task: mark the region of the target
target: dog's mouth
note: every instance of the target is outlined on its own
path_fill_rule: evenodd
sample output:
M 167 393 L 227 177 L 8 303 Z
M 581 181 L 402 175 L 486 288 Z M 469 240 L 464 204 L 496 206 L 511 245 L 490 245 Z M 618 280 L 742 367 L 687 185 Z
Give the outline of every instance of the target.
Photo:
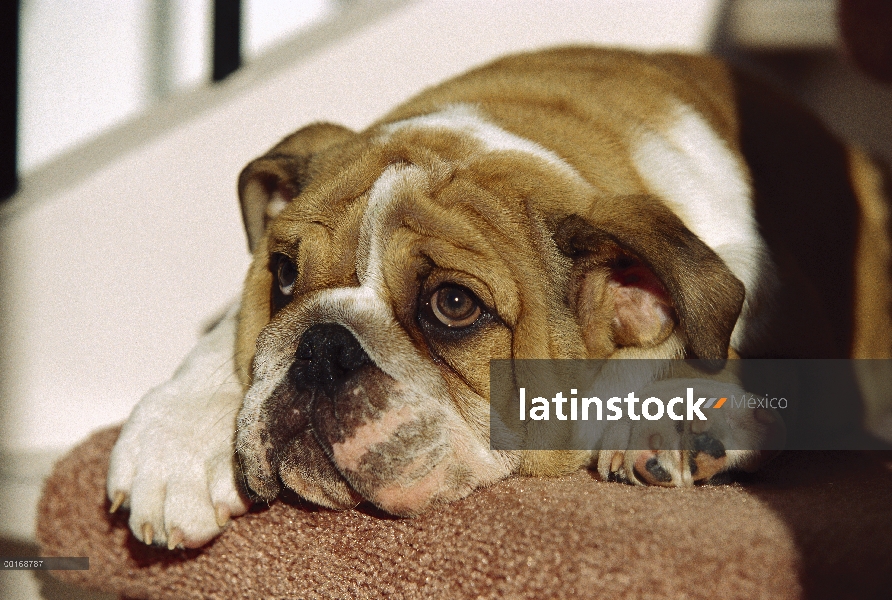
M 423 511 L 434 499 L 475 487 L 460 460 L 455 460 L 448 417 L 439 405 L 383 372 L 364 352 L 353 334 L 340 325 L 325 324 L 313 326 L 303 335 L 295 359 L 286 376 L 252 416 L 240 418 L 237 453 L 246 484 L 255 495 L 267 501 L 276 497 L 284 485 L 312 502 L 332 508 L 349 508 L 366 499 L 394 515 L 412 515 Z

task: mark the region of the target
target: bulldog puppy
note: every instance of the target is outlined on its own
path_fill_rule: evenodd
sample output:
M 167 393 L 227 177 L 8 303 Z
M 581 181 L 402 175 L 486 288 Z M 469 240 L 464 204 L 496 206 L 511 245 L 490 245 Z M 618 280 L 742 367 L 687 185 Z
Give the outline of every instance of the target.
M 107 487 L 113 510 L 129 506 L 131 530 L 145 543 L 199 546 L 218 534 L 229 518 L 246 512 L 250 499 L 272 501 L 285 486 L 317 505 L 341 509 L 367 501 L 394 515 L 413 515 L 513 474 L 557 476 L 585 467 L 638 484 L 688 486 L 736 468 L 757 468 L 761 453 L 724 450 L 721 431 L 660 431 L 678 439 L 651 450 L 624 450 L 632 439 L 653 439 L 647 424 L 606 433 L 589 451 L 496 451 L 489 449 L 489 360 L 515 358 L 845 357 L 886 352 L 862 317 L 888 298 L 864 283 L 889 257 L 867 257 L 858 239 L 882 240 L 881 198 L 872 163 L 834 140 L 814 118 L 711 57 L 569 48 L 510 56 L 425 91 L 359 134 L 324 122 L 301 128 L 243 169 L 238 188 L 253 260 L 241 299 L 206 336 L 171 381 L 150 393 L 135 409 L 112 454 Z M 777 434 L 771 414 L 740 414 L 738 425 L 760 440 Z M 859 203 L 872 202 L 874 218 L 860 218 Z

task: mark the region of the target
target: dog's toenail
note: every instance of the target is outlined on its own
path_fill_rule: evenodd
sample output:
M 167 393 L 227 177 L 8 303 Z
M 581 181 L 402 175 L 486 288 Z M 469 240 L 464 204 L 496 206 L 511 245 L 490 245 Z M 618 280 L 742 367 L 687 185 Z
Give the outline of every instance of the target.
M 169 550 L 173 550 L 182 543 L 184 539 L 184 535 L 182 531 L 178 528 L 174 528 L 171 532 L 169 537 L 167 546 Z
M 617 452 L 613 456 L 611 461 L 610 472 L 614 472 L 618 470 L 622 464 L 623 459 L 624 457 L 622 453 Z
M 126 498 L 125 493 L 121 491 L 117 491 L 115 495 L 113 502 L 110 508 L 109 513 L 115 513 L 121 506 L 124 502 Z
M 227 507 L 221 504 L 217 504 L 215 508 L 215 520 L 217 524 L 220 528 L 224 527 L 228 522 L 230 518 L 230 512 Z
M 144 523 L 142 527 L 143 541 L 145 544 L 150 545 L 152 544 L 154 536 L 154 532 L 153 527 L 150 523 Z

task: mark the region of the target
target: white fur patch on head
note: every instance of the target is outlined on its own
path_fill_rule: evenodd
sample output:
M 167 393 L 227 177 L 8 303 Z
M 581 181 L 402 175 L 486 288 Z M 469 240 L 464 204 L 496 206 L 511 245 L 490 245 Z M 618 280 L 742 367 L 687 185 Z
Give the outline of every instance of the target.
M 379 287 L 383 285 L 381 269 L 381 258 L 384 251 L 383 245 L 389 237 L 386 230 L 393 207 L 403 195 L 421 191 L 426 188 L 427 175 L 421 168 L 413 165 L 393 164 L 385 169 L 370 189 L 368 202 L 364 215 L 359 239 L 356 263 L 356 272 L 362 286 Z
M 448 106 L 437 112 L 410 118 L 383 127 L 386 142 L 392 135 L 404 130 L 421 129 L 444 130 L 462 134 L 478 142 L 482 152 L 519 152 L 539 159 L 576 183 L 591 187 L 573 167 L 554 152 L 537 143 L 512 133 L 486 120 L 474 106 L 464 103 L 456 103 Z
M 678 103 L 665 130 L 649 129 L 641 132 L 633 145 L 632 158 L 640 175 L 649 188 L 668 204 L 690 230 L 719 255 L 736 277 L 744 284 L 746 295 L 743 311 L 731 338 L 732 347 L 740 348 L 751 334 L 754 325 L 750 317 L 764 297 L 769 296 L 775 283 L 772 277 L 774 270 L 764 241 L 758 232 L 748 173 L 743 162 L 692 107 Z

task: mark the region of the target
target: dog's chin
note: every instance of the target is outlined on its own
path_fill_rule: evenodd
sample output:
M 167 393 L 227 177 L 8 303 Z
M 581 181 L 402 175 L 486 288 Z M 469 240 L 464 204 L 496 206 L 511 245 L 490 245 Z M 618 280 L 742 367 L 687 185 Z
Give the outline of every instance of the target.
M 278 495 L 282 484 L 311 502 L 334 509 L 350 508 L 365 500 L 394 515 L 409 516 L 419 514 L 436 501 L 449 501 L 463 497 L 480 484 L 473 465 L 481 460 L 480 453 L 458 452 L 456 446 L 469 447 L 466 431 L 458 431 L 440 404 L 411 390 L 369 363 L 354 372 L 334 390 L 299 389 L 299 364 L 292 368 L 292 373 L 265 402 L 259 418 L 239 430 L 238 455 L 246 483 L 260 499 L 271 500 Z

